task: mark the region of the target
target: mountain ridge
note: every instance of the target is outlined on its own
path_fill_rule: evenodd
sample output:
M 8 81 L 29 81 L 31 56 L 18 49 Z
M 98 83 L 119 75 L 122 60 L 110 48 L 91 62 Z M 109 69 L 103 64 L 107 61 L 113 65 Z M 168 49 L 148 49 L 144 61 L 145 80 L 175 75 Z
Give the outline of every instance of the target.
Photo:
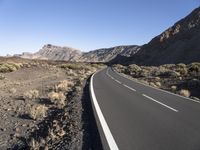
M 129 57 L 133 55 L 139 51 L 140 47 L 141 46 L 133 45 L 125 45 L 108 48 L 105 48 L 94 50 L 87 52 L 83 52 L 80 50 L 73 48 L 69 47 L 65 47 L 57 46 L 49 44 L 45 44 L 38 52 L 32 54 L 30 53 L 23 53 L 20 55 L 16 55 L 14 56 L 28 59 L 36 59 L 55 60 L 67 61 L 78 62 L 108 62 L 115 58 L 119 55 L 127 57 Z

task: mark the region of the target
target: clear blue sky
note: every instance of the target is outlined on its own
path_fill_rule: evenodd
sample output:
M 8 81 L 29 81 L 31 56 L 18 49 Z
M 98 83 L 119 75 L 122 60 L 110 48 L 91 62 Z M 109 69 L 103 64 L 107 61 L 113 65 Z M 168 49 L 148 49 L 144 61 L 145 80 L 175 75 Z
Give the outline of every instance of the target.
M 3 55 L 16 53 L 20 53 L 24 51 L 29 52 L 34 52 L 40 49 L 43 45 L 48 43 L 63 46 L 68 46 L 80 49 L 86 51 L 104 47 L 111 47 L 111 46 L 136 44 L 140 45 L 146 43 L 154 37 L 159 34 L 180 19 L 186 16 L 194 9 L 200 5 L 200 0 L 0 0 L 0 55 Z

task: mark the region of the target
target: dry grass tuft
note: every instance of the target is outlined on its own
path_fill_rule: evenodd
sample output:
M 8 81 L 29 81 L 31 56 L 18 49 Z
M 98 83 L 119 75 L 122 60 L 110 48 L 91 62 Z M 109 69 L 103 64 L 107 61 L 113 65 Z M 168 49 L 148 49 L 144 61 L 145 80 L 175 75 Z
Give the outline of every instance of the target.
M 73 85 L 73 83 L 67 80 L 65 80 L 61 81 L 55 88 L 56 88 L 56 91 L 68 91 L 70 87 L 71 88 Z
M 190 97 L 190 91 L 185 89 L 183 89 L 179 91 L 179 94 L 186 97 Z
M 18 70 L 22 65 L 21 64 L 13 63 L 1 63 L 0 66 L 0 72 L 3 73 L 12 72 Z
M 27 113 L 29 113 L 27 115 L 31 118 L 35 120 L 37 120 L 45 117 L 46 115 L 46 111 L 47 113 L 48 108 L 42 105 L 33 105 L 29 108 L 27 109 L 29 109 Z
M 31 90 L 29 91 L 24 93 L 23 98 L 26 99 L 33 100 L 39 98 L 39 91 L 37 90 Z
M 55 91 L 51 92 L 48 94 L 48 98 L 49 98 L 51 102 L 59 106 L 64 106 L 65 104 L 66 96 L 61 92 L 53 92 Z
M 175 92 L 177 90 L 177 86 L 173 86 L 175 85 L 171 86 L 171 90 Z

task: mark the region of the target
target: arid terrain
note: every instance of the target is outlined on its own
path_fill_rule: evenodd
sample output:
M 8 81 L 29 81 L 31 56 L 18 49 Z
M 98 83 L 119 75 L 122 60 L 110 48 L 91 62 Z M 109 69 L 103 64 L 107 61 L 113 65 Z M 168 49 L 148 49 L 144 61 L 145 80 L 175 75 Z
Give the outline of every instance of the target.
M 141 82 L 147 85 L 149 85 L 153 87 L 163 89 L 183 96 L 192 98 L 199 101 L 200 99 L 200 92 L 199 94 L 200 88 L 200 63 L 193 63 L 186 65 L 182 63 L 178 64 L 169 64 L 158 66 L 139 66 L 135 64 L 134 64 L 127 66 L 118 65 L 114 65 L 114 67 L 116 71 Z
M 34 61 L 22 59 L 10 58 L 9 59 L 1 58 L 0 63 L 0 119 L 1 119 L 0 126 L 0 149 L 37 149 L 41 148 L 46 150 L 49 149 L 73 149 L 80 148 L 83 144 L 83 122 L 82 117 L 83 109 L 81 99 L 81 94 L 83 86 L 90 75 L 97 70 L 103 67 L 103 65 L 93 64 L 79 64 L 62 62 L 44 61 L 34 60 Z

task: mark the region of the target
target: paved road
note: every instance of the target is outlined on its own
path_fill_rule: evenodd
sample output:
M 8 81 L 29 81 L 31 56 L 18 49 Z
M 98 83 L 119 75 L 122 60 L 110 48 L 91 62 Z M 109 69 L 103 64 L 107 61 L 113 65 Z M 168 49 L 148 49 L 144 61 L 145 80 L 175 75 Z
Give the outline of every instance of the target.
M 126 78 L 114 72 L 110 67 L 97 73 L 93 77 L 93 87 L 96 99 L 116 145 L 118 149 L 123 150 L 200 150 L 200 103 L 155 89 L 141 84 Z M 109 136 L 107 140 L 113 140 Z

